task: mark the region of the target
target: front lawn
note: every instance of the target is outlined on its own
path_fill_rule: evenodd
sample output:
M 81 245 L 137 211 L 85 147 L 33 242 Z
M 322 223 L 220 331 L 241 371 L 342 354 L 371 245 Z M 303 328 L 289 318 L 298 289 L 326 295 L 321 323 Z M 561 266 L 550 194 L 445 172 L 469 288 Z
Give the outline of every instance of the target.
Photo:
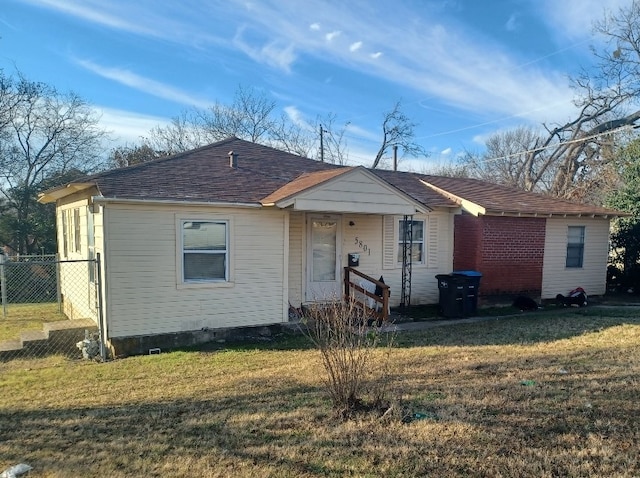
M 322 384 L 323 371 L 318 354 L 299 338 L 284 337 L 268 346 L 246 344 L 221 351 L 186 351 L 130 358 L 102 364 L 70 361 L 56 357 L 41 360 L 0 363 L 0 471 L 21 461 L 35 467 L 28 477 L 108 476 L 113 477 L 346 477 L 449 477 L 639 476 L 640 402 L 640 320 L 637 309 L 586 309 L 556 315 L 545 313 L 433 328 L 398 336 L 390 357 L 390 396 L 394 408 L 385 417 L 369 414 L 345 421 L 336 417 Z

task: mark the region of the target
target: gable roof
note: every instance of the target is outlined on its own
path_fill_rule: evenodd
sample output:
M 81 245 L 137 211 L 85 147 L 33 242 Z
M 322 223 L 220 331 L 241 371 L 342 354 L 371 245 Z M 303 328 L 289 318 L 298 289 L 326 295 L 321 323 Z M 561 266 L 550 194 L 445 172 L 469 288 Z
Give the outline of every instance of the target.
M 405 199 L 423 206 L 417 210 L 427 210 L 435 208 L 463 208 L 475 214 L 504 215 L 549 216 L 555 215 L 574 216 L 587 215 L 609 217 L 625 214 L 614 210 L 563 200 L 473 179 L 441 177 L 405 172 L 339 166 L 310 159 L 232 137 L 200 148 L 125 168 L 115 169 L 84 178 L 82 182 L 72 183 L 46 191 L 40 195 L 40 202 L 51 202 L 75 192 L 95 187 L 101 197 L 108 200 L 161 201 L 241 204 L 257 206 L 273 204 L 330 182 L 355 170 L 364 171 L 370 178 L 376 177 Z M 231 167 L 229 155 L 232 150 L 237 160 L 237 167 Z
M 428 212 L 431 208 L 379 177 L 363 166 L 345 167 L 332 170 L 314 172 L 305 174 L 284 186 L 262 200 L 262 205 L 275 205 L 279 207 L 287 207 L 292 206 L 296 209 L 305 210 L 325 210 L 331 212 L 352 212 L 386 214 L 412 215 L 417 212 Z
M 611 209 L 574 202 L 506 186 L 469 178 L 454 178 L 425 175 L 419 175 L 421 182 L 435 191 L 445 196 L 459 204 L 472 213 L 487 215 L 532 216 L 596 216 L 610 217 L 627 214 Z
M 111 170 L 82 179 L 84 183 L 94 183 L 104 198 L 138 200 L 245 203 L 259 204 L 261 199 L 305 173 L 313 171 L 334 170 L 336 166 L 306 158 L 235 138 L 230 138 L 194 150 L 128 167 Z M 229 154 L 232 150 L 237 157 L 237 168 L 230 167 Z
M 347 167 L 341 168 L 305 173 L 280 188 L 260 201 L 264 205 L 275 203 L 290 198 L 296 194 L 316 186 L 352 170 L 354 168 Z

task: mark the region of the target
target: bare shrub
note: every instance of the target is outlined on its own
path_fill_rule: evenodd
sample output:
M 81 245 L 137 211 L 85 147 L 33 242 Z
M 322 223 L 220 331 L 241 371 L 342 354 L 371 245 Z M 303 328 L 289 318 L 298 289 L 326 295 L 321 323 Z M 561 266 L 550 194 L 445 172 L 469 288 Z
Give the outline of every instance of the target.
M 385 401 L 389 383 L 388 358 L 395 334 L 368 325 L 371 321 L 366 311 L 351 302 L 334 302 L 314 305 L 306 311 L 303 332 L 308 336 L 320 353 L 326 374 L 324 380 L 336 410 L 341 417 L 350 418 L 358 411 L 377 411 L 382 413 L 390 407 Z

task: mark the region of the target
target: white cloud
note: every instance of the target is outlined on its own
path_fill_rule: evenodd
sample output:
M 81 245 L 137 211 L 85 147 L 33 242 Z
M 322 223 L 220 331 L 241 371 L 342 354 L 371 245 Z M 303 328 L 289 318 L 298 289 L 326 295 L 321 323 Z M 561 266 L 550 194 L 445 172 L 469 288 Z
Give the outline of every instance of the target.
M 303 9 L 293 0 L 264 0 L 248 3 L 244 0 L 179 4 L 141 0 L 134 2 L 106 2 L 99 0 L 26 0 L 32 3 L 54 9 L 115 29 L 192 45 L 199 42 L 218 42 L 243 53 L 256 62 L 290 73 L 298 58 L 320 59 L 414 91 L 420 95 L 435 98 L 442 104 L 476 113 L 483 118 L 518 118 L 538 122 L 571 116 L 573 92 L 568 88 L 564 72 L 540 69 L 539 64 L 510 52 L 512 45 L 502 46 L 469 25 L 462 25 L 441 2 L 425 2 L 423 8 L 415 9 L 415 2 L 383 2 L 375 8 L 366 8 L 368 2 L 343 2 L 329 3 L 322 0 L 308 0 Z M 538 13 L 558 36 L 575 37 L 585 41 L 590 33 L 591 20 L 602 17 L 603 0 L 565 0 L 559 9 L 556 0 L 541 0 Z M 179 89 L 146 79 L 126 70 L 98 67 L 95 72 L 140 90 L 188 104 L 200 100 Z M 214 31 L 219 37 L 212 37 L 211 20 L 223 16 L 226 22 Z M 630 0 L 605 0 L 604 5 L 614 9 Z M 352 55 L 366 44 L 368 55 Z M 515 26 L 518 18 L 512 15 L 506 27 Z M 324 35 L 311 35 L 308 30 L 331 32 Z M 345 38 L 345 43 L 335 41 L 339 35 Z M 244 28 L 251 33 L 244 36 Z M 378 61 L 384 52 L 384 61 Z
M 562 8 L 559 8 L 557 0 L 544 0 L 536 4 L 539 8 L 540 15 L 551 25 L 558 35 L 570 39 L 571 41 L 586 40 L 590 40 L 592 31 L 592 22 L 605 19 L 605 12 L 616 13 L 620 7 L 627 7 L 632 3 L 628 0 L 562 0 Z
M 256 62 L 268 65 L 286 72 L 290 72 L 291 66 L 297 57 L 293 43 L 286 43 L 281 40 L 275 40 L 261 45 L 255 46 L 248 43 L 243 36 L 244 29 L 240 28 L 237 32 L 234 38 L 233 43 L 236 47 Z
M 452 149 L 453 148 L 449 147 L 440 152 L 440 155 L 443 156 L 447 156 L 451 154 L 452 153 Z
M 149 78 L 144 77 L 125 69 L 102 66 L 88 60 L 74 59 L 75 63 L 89 71 L 98 75 L 142 92 L 178 103 L 193 106 L 198 106 L 202 107 L 210 104 L 210 101 L 196 97 L 184 91 Z
M 193 10 L 182 4 L 171 2 L 157 2 L 149 3 L 144 0 L 133 2 L 126 2 L 94 0 L 23 0 L 28 3 L 57 11 L 93 23 L 117 30 L 153 38 L 160 38 L 167 41 L 192 45 L 203 44 L 224 44 L 228 40 L 213 36 L 210 29 L 194 27 L 201 18 L 197 18 L 196 22 L 188 16 L 193 14 Z
M 333 41 L 336 37 L 340 36 L 342 32 L 340 31 L 334 31 L 327 33 L 325 36 L 326 40 L 329 42 Z
M 284 108 L 285 113 L 290 120 L 296 125 L 304 129 L 308 130 L 312 130 L 314 128 L 305 120 L 303 113 L 298 110 L 295 106 L 288 106 Z
M 109 131 L 111 139 L 117 144 L 123 145 L 126 144 L 139 143 L 141 137 L 146 137 L 151 129 L 159 125 L 164 126 L 171 122 L 166 118 L 140 114 L 128 111 L 104 107 L 96 107 L 96 110 L 100 116 L 100 125 Z
M 506 30 L 512 32 L 516 31 L 520 26 L 519 22 L 518 21 L 518 15 L 516 14 L 512 14 L 507 21 L 505 25 Z

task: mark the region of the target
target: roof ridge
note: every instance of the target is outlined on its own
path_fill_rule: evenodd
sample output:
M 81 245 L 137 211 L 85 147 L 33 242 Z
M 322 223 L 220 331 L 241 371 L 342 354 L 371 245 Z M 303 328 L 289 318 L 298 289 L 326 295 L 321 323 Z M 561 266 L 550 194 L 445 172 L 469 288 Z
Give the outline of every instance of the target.
M 118 167 L 97 173 L 86 178 L 88 180 L 107 177 L 114 174 L 121 174 L 126 171 L 143 168 L 178 159 L 183 156 L 210 149 L 214 147 L 218 147 L 236 140 L 244 141 L 235 136 L 231 136 L 222 140 L 195 148 L 180 152 L 167 156 L 163 156 L 152 160 L 139 163 L 118 168 Z

